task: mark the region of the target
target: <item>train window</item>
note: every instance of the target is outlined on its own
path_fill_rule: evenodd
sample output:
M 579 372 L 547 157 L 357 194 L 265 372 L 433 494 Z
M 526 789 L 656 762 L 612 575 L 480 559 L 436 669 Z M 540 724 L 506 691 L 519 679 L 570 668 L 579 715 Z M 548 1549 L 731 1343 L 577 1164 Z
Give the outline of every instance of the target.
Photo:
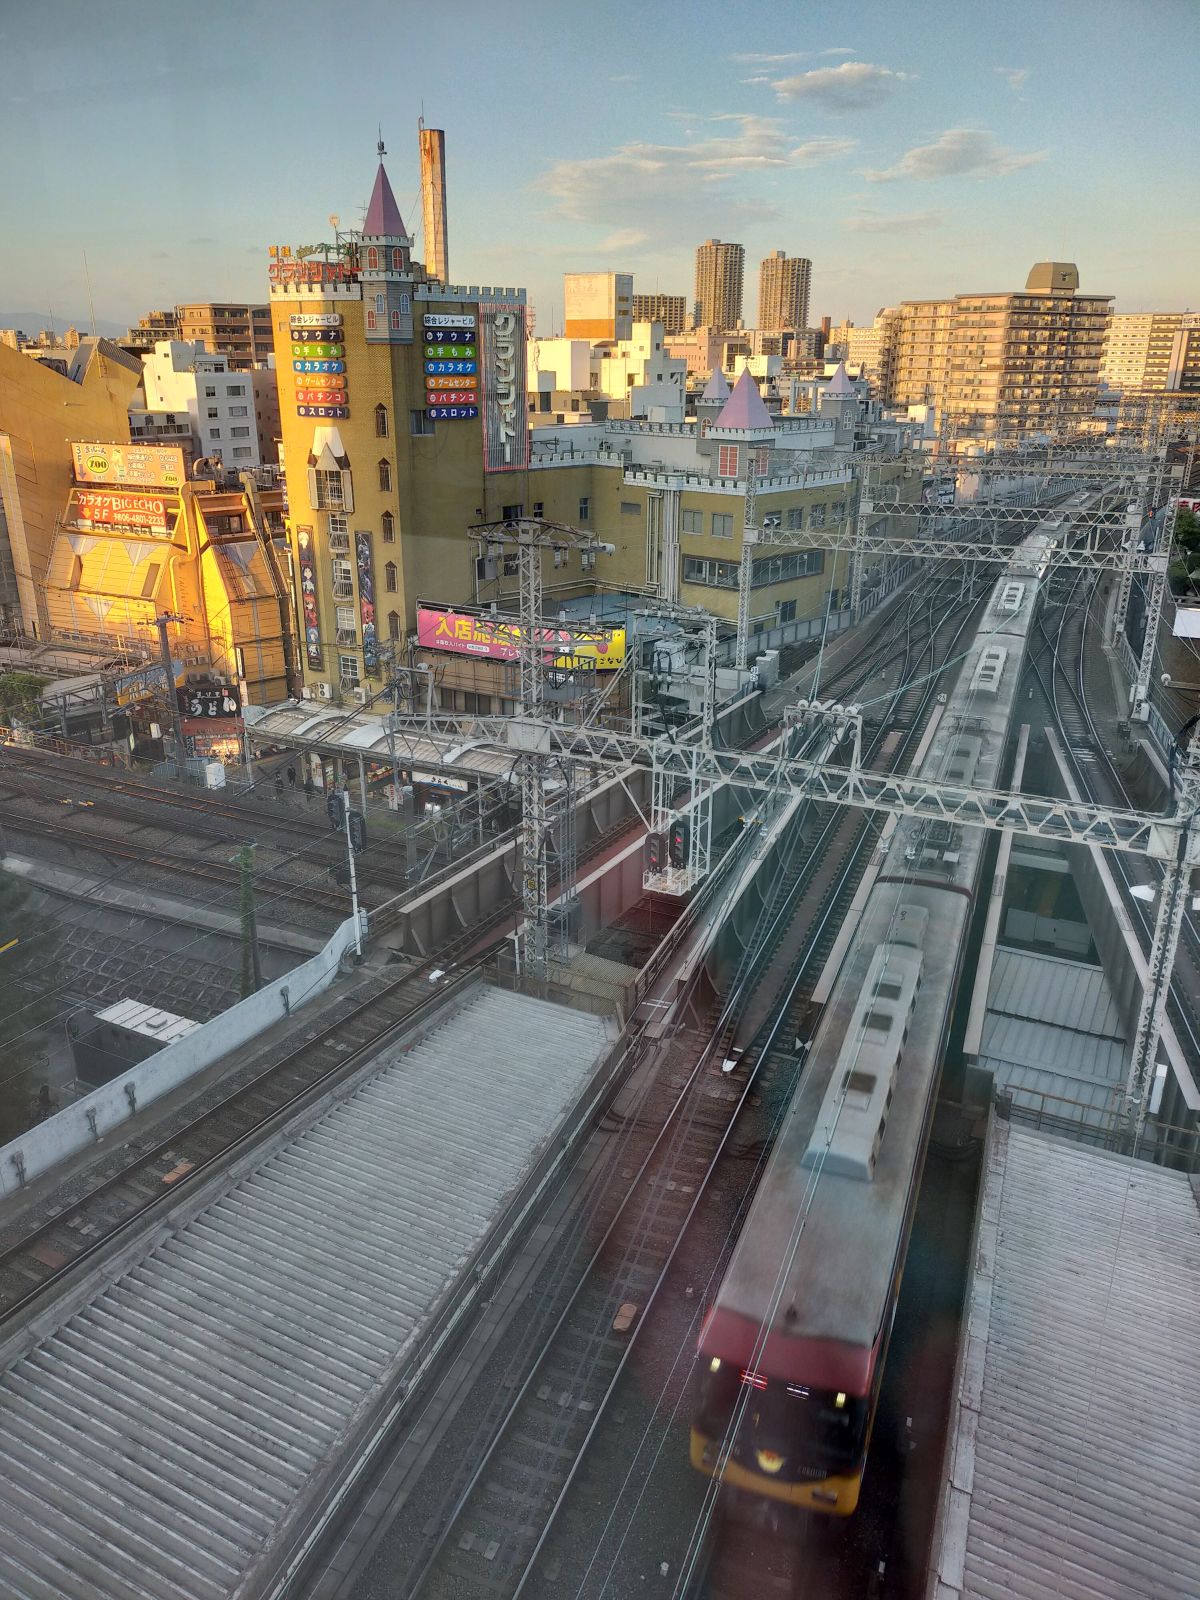
M 885 1037 L 890 1033 L 893 1021 L 893 1013 L 886 1011 L 874 1010 L 867 1013 L 864 1019 L 864 1028 L 869 1032 L 877 1033 Z
M 877 1080 L 874 1074 L 858 1071 L 852 1071 L 847 1075 L 846 1084 L 846 1093 L 852 1093 L 861 1094 L 869 1097 L 873 1091 Z
M 878 998 L 891 1001 L 899 1000 L 902 992 L 902 986 L 898 983 L 888 980 L 881 980 L 877 987 L 876 993 Z

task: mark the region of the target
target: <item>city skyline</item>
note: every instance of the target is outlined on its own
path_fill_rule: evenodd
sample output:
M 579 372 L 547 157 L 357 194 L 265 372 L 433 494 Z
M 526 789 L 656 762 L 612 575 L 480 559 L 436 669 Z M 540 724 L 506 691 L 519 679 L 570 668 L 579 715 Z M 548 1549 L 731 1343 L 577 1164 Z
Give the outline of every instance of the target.
M 1196 303 L 1186 263 L 1197 231 L 1185 198 L 1189 162 L 1177 132 L 1189 116 L 1184 79 L 1161 70 L 1200 40 L 1195 9 L 1174 0 L 1135 14 L 1116 4 L 1012 7 L 1010 33 L 980 36 L 976 17 L 939 3 L 904 10 L 867 3 L 852 15 L 817 0 L 798 22 L 791 6 L 766 4 L 755 27 L 762 52 L 716 45 L 726 13 L 702 2 L 683 38 L 671 18 L 603 0 L 563 29 L 543 0 L 518 10 L 465 2 L 440 15 L 422 14 L 422 48 L 406 50 L 407 26 L 383 5 L 361 5 L 342 45 L 355 78 L 354 111 L 332 125 L 280 118 L 280 106 L 316 104 L 326 91 L 320 50 L 282 49 L 264 5 L 214 4 L 210 24 L 232 47 L 219 57 L 220 96 L 209 73 L 187 69 L 196 45 L 183 14 L 136 20 L 122 8 L 62 1 L 6 19 L 0 35 L 17 87 L 0 113 L 0 131 L 23 155 L 5 183 L 6 215 L 21 218 L 38 270 L 9 227 L 0 257 L 0 307 L 46 306 L 41 320 L 86 327 L 89 293 L 100 326 L 124 324 L 155 307 L 193 299 L 264 300 L 268 244 L 314 239 L 330 212 L 357 227 L 370 188 L 377 121 L 382 123 L 394 188 L 421 255 L 416 118 L 446 129 L 449 233 L 456 278 L 528 287 L 541 333 L 561 326 L 564 271 L 631 271 L 637 293 L 690 293 L 694 248 L 714 235 L 746 245 L 748 322 L 756 315 L 757 263 L 774 248 L 813 259 L 812 315 L 868 321 L 880 306 L 908 298 L 1018 288 L 1032 259 L 1077 260 L 1085 290 L 1115 295 L 1117 310 L 1183 309 Z M 594 116 L 577 118 L 579 62 L 607 61 Z M 289 13 L 289 36 L 300 45 L 325 14 L 306 0 Z M 530 27 L 540 40 L 536 94 L 528 69 Z M 62 48 L 86 16 L 87 52 Z M 1093 83 L 1118 58 L 1122 71 L 1098 97 Z M 636 17 L 638 50 L 613 51 Z M 1160 155 L 1150 172 L 1139 155 L 1152 142 Z M 1136 117 L 1140 138 L 1130 141 L 1120 124 Z M 1111 193 L 1127 197 L 1116 228 Z M 373 42 L 356 59 L 351 37 Z

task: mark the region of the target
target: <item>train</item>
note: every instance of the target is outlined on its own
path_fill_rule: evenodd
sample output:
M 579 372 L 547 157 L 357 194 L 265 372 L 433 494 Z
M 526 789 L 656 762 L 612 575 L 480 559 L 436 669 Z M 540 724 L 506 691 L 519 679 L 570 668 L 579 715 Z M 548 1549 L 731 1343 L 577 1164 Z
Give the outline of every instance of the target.
M 691 1422 L 690 1459 L 697 1470 L 735 1490 L 828 1516 L 847 1517 L 857 1509 L 921 1178 L 943 1056 L 986 847 L 983 831 L 946 821 L 907 818 L 894 828 L 813 1037 L 805 1065 L 719 1289 L 703 1317 L 697 1352 L 698 1399 Z M 1026 537 L 992 589 L 978 629 L 920 761 L 920 777 L 974 787 L 999 788 L 1007 778 L 1006 749 L 1042 578 L 1056 543 L 1056 528 L 1044 521 Z

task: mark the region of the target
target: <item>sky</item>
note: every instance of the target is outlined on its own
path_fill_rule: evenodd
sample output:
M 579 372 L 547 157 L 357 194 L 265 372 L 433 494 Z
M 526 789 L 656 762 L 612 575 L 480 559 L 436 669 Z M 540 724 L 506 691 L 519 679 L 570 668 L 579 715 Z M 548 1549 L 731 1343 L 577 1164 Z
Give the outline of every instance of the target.
M 1200 167 L 1191 64 L 1200 58 L 1200 7 L 1195 0 L 1009 0 L 1001 7 L 978 0 L 754 0 L 477 0 L 207 1 L 59 0 L 0 0 L 0 152 L 0 312 L 43 310 L 60 328 L 89 314 L 115 331 L 149 309 L 192 300 L 266 300 L 266 246 L 330 238 L 329 214 L 358 226 L 373 180 L 380 125 L 393 187 L 421 257 L 416 120 L 446 129 L 451 277 L 460 282 L 527 286 L 540 335 L 561 330 L 563 271 L 629 270 L 637 291 L 693 294 L 694 246 L 712 236 L 746 245 L 746 321 L 756 312 L 758 260 L 775 248 L 813 260 L 812 315 L 865 322 L 898 300 L 1021 287 L 1035 259 L 1076 260 L 1084 290 L 1115 295 L 1117 310 L 1200 308 Z

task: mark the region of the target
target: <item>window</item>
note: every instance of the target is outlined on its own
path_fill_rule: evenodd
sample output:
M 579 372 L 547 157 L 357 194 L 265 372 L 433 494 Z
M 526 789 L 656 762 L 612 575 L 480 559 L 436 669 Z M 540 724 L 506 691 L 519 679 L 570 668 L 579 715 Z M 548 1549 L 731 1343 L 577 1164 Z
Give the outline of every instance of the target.
M 624 515 L 638 515 L 641 510 L 641 505 L 637 502 L 622 501 L 620 504 L 620 512 Z
M 236 426 L 231 428 L 231 437 L 236 438 L 247 438 L 250 434 L 250 428 L 247 426 Z
M 333 559 L 332 564 L 333 592 L 336 599 L 348 600 L 353 598 L 353 587 L 352 570 L 350 562 L 344 559 Z
M 841 501 L 833 502 L 831 509 L 832 521 L 835 523 L 842 523 L 845 519 L 845 502 Z
M 703 514 L 700 510 L 686 509 L 681 512 L 681 532 L 690 535 L 703 535 Z
M 149 563 L 143 579 L 141 594 L 142 599 L 152 599 L 155 592 L 161 567 L 161 563 Z
M 389 420 L 387 408 L 382 404 L 375 406 L 375 431 L 377 437 L 384 438 L 389 437 Z
M 393 640 L 399 640 L 401 633 L 401 618 L 399 613 L 392 611 L 388 613 L 388 631 L 389 637 Z
M 435 423 L 425 410 L 413 408 L 410 412 L 410 433 L 414 436 L 425 436 L 435 434 Z
M 722 477 L 736 477 L 739 469 L 739 447 L 735 445 L 728 445 L 720 444 L 718 448 L 718 475 Z
M 824 527 L 826 519 L 826 507 L 824 503 L 818 504 L 812 506 L 810 514 L 810 528 L 816 529 Z
M 344 515 L 330 514 L 328 521 L 328 532 L 330 551 L 338 550 L 345 551 L 349 548 L 348 521 Z
M 401 331 L 401 319 L 399 311 L 393 310 L 390 314 L 390 326 L 393 331 Z
M 733 538 L 733 514 L 724 514 L 712 513 L 711 528 L 712 536 L 718 538 Z
M 790 530 L 800 530 L 803 526 L 803 512 L 801 507 L 789 507 L 786 513 L 786 527 Z
M 590 497 L 580 497 L 578 504 L 578 521 L 588 521 L 590 518 Z
M 533 502 L 532 514 L 534 518 L 541 518 L 544 516 L 544 502 Z
M 394 515 L 389 511 L 385 511 L 381 518 L 381 535 L 384 543 L 395 543 L 395 536 Z
M 345 685 L 351 687 L 357 686 L 360 680 L 359 663 L 357 656 L 341 654 L 339 658 L 339 667 L 341 682 Z
M 381 459 L 378 464 L 379 489 L 384 492 L 390 492 L 392 485 L 392 479 L 390 463 L 385 459 Z
M 373 271 L 379 269 L 379 254 L 378 249 L 374 246 L 369 246 L 366 253 L 367 259 L 367 269 Z
M 524 512 L 524 508 L 523 503 L 505 505 L 502 509 L 502 520 L 507 521 L 515 521 L 521 518 Z
M 388 593 L 395 593 L 397 589 L 398 569 L 396 563 L 392 562 L 387 562 L 384 569 L 385 575 L 385 587 Z
M 761 588 L 782 582 L 820 574 L 824 571 L 824 551 L 806 550 L 756 560 L 752 566 L 752 587 Z M 736 589 L 739 575 L 739 565 L 735 562 L 685 556 L 683 576 L 685 582 Z
M 209 407 L 207 410 L 207 417 L 210 419 L 218 419 L 220 414 L 218 407 Z
M 251 459 L 254 454 L 253 448 L 246 446 L 242 446 L 233 448 L 232 453 L 234 459 Z
M 354 630 L 356 620 L 353 606 L 339 604 L 336 608 L 336 620 L 339 631 Z
M 215 386 L 205 386 L 204 394 L 206 399 L 215 399 L 217 392 Z
M 342 473 L 338 470 L 317 470 L 314 475 L 316 482 L 317 510 L 341 510 L 345 504 L 342 477 Z
M 221 439 L 221 432 L 219 428 L 211 428 L 208 430 L 210 439 Z
M 367 309 L 366 314 L 366 325 L 368 330 L 374 330 L 377 325 L 376 312 L 372 309 Z
M 244 396 L 246 392 L 244 385 L 229 385 L 226 392 L 228 397 L 236 397 L 240 398 Z
M 794 621 L 796 614 L 796 600 L 778 601 L 776 605 L 777 623 L 782 624 Z
M 758 448 L 752 454 L 753 470 L 757 476 L 767 476 L 769 469 L 769 448 Z
M 386 296 L 382 293 L 375 294 L 375 309 L 377 316 L 382 317 L 386 315 Z
M 404 270 L 403 249 L 400 247 L 393 247 L 391 253 L 392 265 L 393 271 L 400 271 Z
M 229 415 L 232 417 L 246 417 L 248 414 L 248 407 L 244 406 L 233 406 L 229 407 Z

